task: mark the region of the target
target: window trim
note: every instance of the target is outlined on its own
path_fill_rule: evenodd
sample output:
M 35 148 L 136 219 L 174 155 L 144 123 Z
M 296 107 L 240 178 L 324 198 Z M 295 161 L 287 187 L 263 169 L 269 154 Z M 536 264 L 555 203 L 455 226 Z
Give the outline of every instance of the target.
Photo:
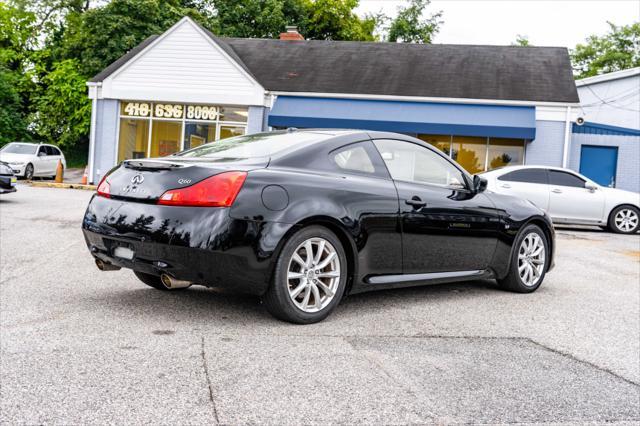
M 427 143 L 422 141 L 418 142 L 412 140 L 389 138 L 379 138 L 375 139 L 370 139 L 391 180 L 399 182 L 403 182 L 411 184 L 430 186 L 451 190 L 462 191 L 472 191 L 472 179 L 469 173 L 461 167 L 456 164 L 452 159 L 439 150 Z M 398 179 L 393 178 L 378 148 L 375 143 L 375 141 L 385 141 L 383 140 L 391 141 L 409 143 L 430 151 L 444 160 L 461 173 L 464 180 L 464 188 L 461 188 L 448 185 L 441 185 L 433 183 L 410 180 Z
M 547 169 L 548 177 L 549 181 L 549 185 L 558 186 L 569 188 L 580 188 L 585 189 L 588 182 L 587 180 L 586 180 L 582 177 L 572 172 L 567 170 Z M 583 186 L 563 185 L 552 183 L 551 180 L 552 172 L 554 172 L 562 174 L 567 174 L 572 176 L 578 179 L 583 182 Z

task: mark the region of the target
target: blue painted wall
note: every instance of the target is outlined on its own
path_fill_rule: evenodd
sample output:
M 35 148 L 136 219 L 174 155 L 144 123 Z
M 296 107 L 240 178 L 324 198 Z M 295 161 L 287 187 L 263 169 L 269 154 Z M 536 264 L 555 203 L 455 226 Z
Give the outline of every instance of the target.
M 570 149 L 569 167 L 578 172 L 580 168 L 580 159 L 582 145 L 602 146 L 609 146 L 618 147 L 618 157 L 616 175 L 616 188 L 623 189 L 635 192 L 640 192 L 640 136 L 603 135 L 597 134 L 574 133 L 572 136 L 572 141 Z
M 530 165 L 543 165 L 560 167 L 562 164 L 562 159 L 565 128 L 565 123 L 556 121 L 536 121 L 536 138 L 527 144 L 525 156 L 525 164 Z
M 98 183 L 104 174 L 112 168 L 116 163 L 116 157 L 115 152 L 117 144 L 117 137 L 118 115 L 119 101 L 110 99 L 98 99 L 97 104 L 95 142 L 95 161 L 93 171 L 93 177 L 90 177 L 94 183 Z

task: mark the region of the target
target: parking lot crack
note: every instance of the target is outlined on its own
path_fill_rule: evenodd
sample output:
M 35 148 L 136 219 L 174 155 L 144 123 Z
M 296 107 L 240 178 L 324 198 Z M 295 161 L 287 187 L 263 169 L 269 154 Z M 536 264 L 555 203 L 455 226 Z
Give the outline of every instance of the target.
M 202 335 L 201 342 L 201 354 L 203 369 L 205 374 L 207 385 L 209 392 L 209 399 L 211 403 L 215 421 L 215 423 L 219 425 L 220 423 L 218 412 L 214 396 L 213 388 L 207 363 L 205 348 L 205 339 Z

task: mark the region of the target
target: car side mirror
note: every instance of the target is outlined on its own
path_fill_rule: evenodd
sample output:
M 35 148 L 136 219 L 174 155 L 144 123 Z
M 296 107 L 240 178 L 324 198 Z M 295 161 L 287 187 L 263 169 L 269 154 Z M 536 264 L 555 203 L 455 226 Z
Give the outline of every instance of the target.
M 586 182 L 585 187 L 589 192 L 593 192 L 597 190 L 597 186 L 592 185 Z
M 474 192 L 479 193 L 485 191 L 487 187 L 488 183 L 487 179 L 481 177 L 477 175 L 473 175 L 473 188 Z
M 44 152 L 39 152 L 38 155 L 38 157 L 41 157 L 46 156 L 46 153 Z

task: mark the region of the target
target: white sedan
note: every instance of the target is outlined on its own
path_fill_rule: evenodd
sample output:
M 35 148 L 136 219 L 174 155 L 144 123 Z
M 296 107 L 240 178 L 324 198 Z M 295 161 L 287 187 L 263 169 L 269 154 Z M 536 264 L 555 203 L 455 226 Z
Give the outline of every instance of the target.
M 494 192 L 515 196 L 529 200 L 548 213 L 555 223 L 570 224 L 596 225 L 607 228 L 614 232 L 630 234 L 638 231 L 640 223 L 640 194 L 601 186 L 584 176 L 571 170 L 544 166 L 512 166 L 497 169 L 481 174 L 488 182 L 488 189 Z
M 0 149 L 0 160 L 8 163 L 15 175 L 30 180 L 35 176 L 50 177 L 55 177 L 58 163 L 60 160 L 64 169 L 66 169 L 66 161 L 64 156 L 60 149 L 53 145 L 18 142 L 11 142 Z

